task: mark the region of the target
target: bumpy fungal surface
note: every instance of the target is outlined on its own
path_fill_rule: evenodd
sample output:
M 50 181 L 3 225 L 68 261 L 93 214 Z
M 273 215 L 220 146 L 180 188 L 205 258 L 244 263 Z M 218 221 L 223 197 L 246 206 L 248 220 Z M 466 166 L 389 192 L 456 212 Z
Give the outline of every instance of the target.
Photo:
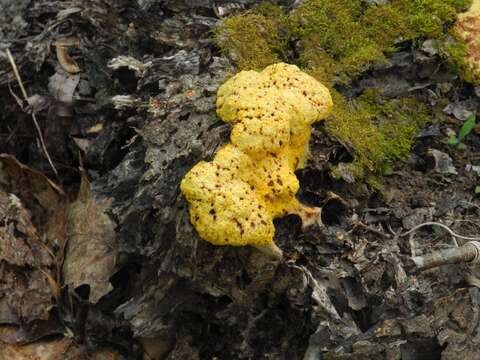
M 464 73 L 464 77 L 468 80 L 474 83 L 480 83 L 480 0 L 474 0 L 470 9 L 466 12 L 458 15 L 457 21 L 454 27 L 454 32 L 460 39 L 464 41 L 465 47 L 463 60 Z
M 251 245 L 259 247 L 270 246 L 273 242 L 274 230 L 273 219 L 291 213 L 305 215 L 315 213 L 299 204 L 295 196 L 300 185 L 293 171 L 303 166 L 306 160 L 312 124 L 328 115 L 333 105 L 329 90 L 313 78 L 292 65 L 281 63 L 270 65 L 261 72 L 251 71 L 242 71 L 221 86 L 217 94 L 217 114 L 222 120 L 233 124 L 230 141 L 217 152 L 213 160 L 196 164 L 181 182 L 181 190 L 190 204 L 191 221 L 202 239 L 216 245 Z

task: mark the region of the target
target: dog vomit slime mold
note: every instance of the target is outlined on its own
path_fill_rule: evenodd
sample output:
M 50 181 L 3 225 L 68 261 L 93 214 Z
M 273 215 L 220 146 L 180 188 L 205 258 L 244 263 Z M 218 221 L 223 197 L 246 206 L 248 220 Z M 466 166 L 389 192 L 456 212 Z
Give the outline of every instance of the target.
M 295 197 L 299 184 L 294 171 L 304 166 L 307 158 L 311 126 L 314 122 L 324 119 L 329 113 L 333 105 L 329 91 L 325 86 L 293 65 L 279 63 L 268 66 L 261 72 L 243 71 L 231 78 L 220 87 L 217 94 L 217 114 L 224 121 L 232 124 L 233 128 L 230 137 L 230 142 L 217 151 L 213 160 L 199 162 L 186 174 L 181 183 L 181 190 L 190 204 L 190 220 L 201 238 L 215 245 L 228 245 L 235 246 L 252 245 L 267 253 L 281 256 L 281 250 L 273 243 L 274 233 L 273 219 L 288 214 L 298 214 L 305 225 L 320 220 L 320 209 L 303 206 Z

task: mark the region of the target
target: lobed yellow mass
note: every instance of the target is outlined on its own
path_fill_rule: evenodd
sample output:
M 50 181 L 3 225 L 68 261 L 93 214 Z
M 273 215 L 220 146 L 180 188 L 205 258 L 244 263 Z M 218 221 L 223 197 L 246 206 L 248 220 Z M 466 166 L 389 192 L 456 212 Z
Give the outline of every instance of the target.
M 262 72 L 242 71 L 230 79 L 219 88 L 217 95 L 217 114 L 223 120 L 233 125 L 229 143 L 218 150 L 213 160 L 196 164 L 186 175 L 181 183 L 181 190 L 190 204 L 190 215 L 191 221 L 201 238 L 215 245 L 251 245 L 259 247 L 268 247 L 273 245 L 274 228 L 273 219 L 290 213 L 305 214 L 311 213 L 310 209 L 303 207 L 294 196 L 300 187 L 293 171 L 305 165 L 312 124 L 328 115 L 333 105 L 329 90 L 316 80 L 293 65 L 278 63 L 267 67 Z

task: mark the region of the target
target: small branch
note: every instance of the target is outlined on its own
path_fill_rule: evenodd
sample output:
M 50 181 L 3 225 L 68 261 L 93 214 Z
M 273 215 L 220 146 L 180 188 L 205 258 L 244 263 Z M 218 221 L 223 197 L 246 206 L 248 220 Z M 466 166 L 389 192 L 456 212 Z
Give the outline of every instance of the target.
M 28 99 L 28 95 L 21 79 L 18 69 L 11 53 L 9 49 L 7 48 L 6 52 L 11 65 L 16 78 L 20 88 L 23 96 L 26 101 Z
M 480 243 L 473 241 L 467 243 L 460 247 L 455 247 L 437 251 L 431 253 L 423 256 L 416 256 L 412 258 L 418 270 L 424 270 L 447 264 L 468 263 L 477 263 L 480 259 Z
M 464 236 L 456 233 L 447 226 L 441 223 L 435 222 L 426 222 L 416 226 L 410 230 L 400 235 L 402 237 L 410 234 L 425 226 L 438 226 L 446 230 L 454 239 L 459 238 L 457 239 L 471 240 L 460 247 L 454 247 L 433 252 L 429 254 L 421 256 L 414 256 L 411 258 L 418 270 L 423 270 L 447 264 L 466 263 L 470 263 L 475 264 L 480 262 L 480 237 Z
M 59 175 L 47 150 L 43 137 L 40 127 L 36 118 L 35 113 L 32 113 L 31 115 L 38 134 L 42 149 L 55 175 Z M 6 52 L 12 68 L 20 88 L 25 101 L 28 101 L 28 95 L 24 86 L 17 67 L 14 60 L 12 55 L 9 49 L 7 48 Z
M 386 237 L 384 238 L 390 239 L 391 237 L 390 235 L 375 229 L 367 225 L 361 221 L 359 220 L 354 220 L 352 221 L 353 225 L 353 228 L 347 232 L 349 233 L 353 232 L 356 228 L 361 228 L 365 230 L 373 233 L 381 237 Z

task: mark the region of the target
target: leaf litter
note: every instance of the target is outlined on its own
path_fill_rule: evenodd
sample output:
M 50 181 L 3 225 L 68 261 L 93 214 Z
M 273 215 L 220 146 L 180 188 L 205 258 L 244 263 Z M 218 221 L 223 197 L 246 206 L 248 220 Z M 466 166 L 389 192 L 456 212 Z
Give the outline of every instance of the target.
M 426 129 L 416 140 L 409 160 L 390 169 L 380 182 L 357 183 L 346 166 L 339 166 L 345 181 L 331 177 L 329 167 L 352 162 L 352 149 L 327 136 L 322 124 L 313 130 L 311 161 L 300 173 L 302 201 L 316 207 L 327 204 L 330 190 L 346 200 L 348 212 L 333 204 L 325 214 L 326 228 L 301 231 L 299 221 L 293 216 L 278 221 L 276 239 L 288 258 L 277 264 L 248 249 L 215 248 L 199 240 L 189 222 L 186 204 L 178 192 L 178 182 L 193 164 L 208 158 L 228 139 L 229 128 L 215 117 L 215 94 L 218 86 L 237 70 L 213 45 L 212 30 L 219 18 L 250 8 L 256 1 L 110 1 L 66 2 L 45 0 L 9 2 L 0 13 L 0 51 L 10 48 L 30 94 L 24 114 L 7 87 L 19 92 L 7 62 L 0 57 L 1 146 L 2 158 L 0 205 L 2 211 L 0 281 L 0 358 L 37 356 L 42 360 L 60 358 L 68 350 L 72 357 L 95 356 L 95 350 L 108 347 L 107 354 L 120 353 L 123 358 L 138 359 L 146 352 L 156 358 L 255 358 L 327 359 L 443 357 L 451 359 L 478 358 L 476 339 L 478 292 L 477 270 L 461 265 L 445 265 L 420 274 L 411 270 L 410 258 L 453 245 L 449 233 L 423 226 L 413 236 L 399 237 L 402 232 L 425 221 L 440 221 L 461 234 L 478 234 L 479 203 L 473 192 L 479 176 L 465 166 L 477 166 L 480 141 L 474 131 L 463 139 L 466 150 L 446 145 L 450 127 L 457 134 L 470 114 L 478 110 L 478 95 L 445 67 L 432 40 L 419 44 L 401 43 L 385 65 L 367 71 L 343 93 L 354 101 L 355 95 L 372 88 L 393 98 L 408 93 L 428 105 L 441 122 Z M 65 50 L 81 71 L 70 75 L 60 65 L 53 42 L 74 35 L 80 45 Z M 60 173 L 54 177 L 36 140 L 29 113 L 36 113 L 49 151 Z M 280 4 L 291 7 L 296 2 L 284 0 Z

